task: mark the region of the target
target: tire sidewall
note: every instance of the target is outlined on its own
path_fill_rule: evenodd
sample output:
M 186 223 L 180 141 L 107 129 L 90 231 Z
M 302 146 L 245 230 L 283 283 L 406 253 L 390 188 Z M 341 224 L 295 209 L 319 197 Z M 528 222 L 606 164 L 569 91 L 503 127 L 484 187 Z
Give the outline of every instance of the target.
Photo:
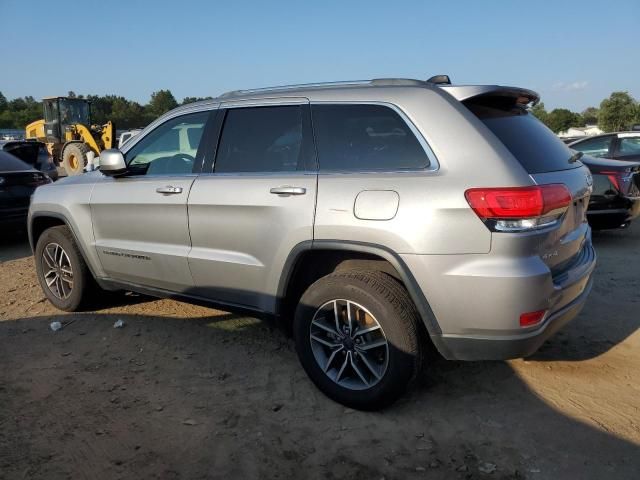
M 44 294 L 49 301 L 57 308 L 64 311 L 73 311 L 77 309 L 82 301 L 86 279 L 86 273 L 84 267 L 84 261 L 80 258 L 73 240 L 63 233 L 60 228 L 52 228 L 47 230 L 40 236 L 36 245 L 35 254 L 35 260 L 37 277 Z M 45 247 L 50 243 L 58 243 L 65 251 L 69 259 L 73 273 L 73 286 L 72 291 L 68 298 L 64 299 L 57 298 L 49 289 L 44 278 L 44 271 L 45 267 L 42 255 Z
M 364 410 L 378 409 L 390 404 L 404 392 L 414 373 L 417 353 L 407 332 L 399 318 L 394 306 L 381 295 L 365 283 L 356 279 L 330 276 L 318 280 L 304 293 L 296 310 L 294 322 L 294 335 L 297 352 L 303 367 L 316 386 L 328 396 L 342 404 Z M 364 390 L 352 390 L 339 386 L 325 374 L 315 359 L 309 338 L 311 322 L 316 311 L 320 306 L 334 299 L 345 299 L 356 302 L 366 308 L 376 319 L 380 325 L 387 340 L 389 349 L 388 367 L 382 379 L 372 387 Z

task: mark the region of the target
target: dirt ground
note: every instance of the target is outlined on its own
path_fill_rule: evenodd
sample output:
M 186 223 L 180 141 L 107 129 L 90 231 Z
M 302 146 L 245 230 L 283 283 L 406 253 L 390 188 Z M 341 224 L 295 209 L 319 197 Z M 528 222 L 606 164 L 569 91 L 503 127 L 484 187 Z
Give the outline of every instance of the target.
M 65 315 L 50 306 L 38 288 L 27 242 L 20 236 L 2 240 L 0 247 L 0 461 L 0 478 L 151 478 L 174 479 L 223 478 L 427 478 L 562 479 L 640 478 L 640 223 L 628 230 L 594 234 L 599 257 L 595 286 L 584 312 L 531 359 L 505 362 L 433 362 L 418 389 L 384 412 L 360 413 L 333 403 L 315 389 L 299 366 L 291 340 L 280 331 L 254 319 L 172 301 L 133 296 L 107 297 L 95 312 Z M 57 320 L 66 326 L 54 334 L 48 324 Z M 112 328 L 117 319 L 125 320 L 124 329 Z

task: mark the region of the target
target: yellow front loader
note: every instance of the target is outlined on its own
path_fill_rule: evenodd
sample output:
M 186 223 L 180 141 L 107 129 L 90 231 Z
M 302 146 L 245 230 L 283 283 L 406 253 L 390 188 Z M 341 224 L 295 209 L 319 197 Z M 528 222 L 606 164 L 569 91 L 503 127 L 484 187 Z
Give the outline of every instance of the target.
M 97 157 L 102 150 L 114 147 L 115 126 L 109 121 L 103 125 L 92 125 L 90 104 L 86 99 L 62 97 L 43 98 L 44 119 L 33 122 L 26 127 L 26 138 L 34 138 L 45 143 L 55 162 L 64 168 L 68 176 L 82 174 L 91 152 Z

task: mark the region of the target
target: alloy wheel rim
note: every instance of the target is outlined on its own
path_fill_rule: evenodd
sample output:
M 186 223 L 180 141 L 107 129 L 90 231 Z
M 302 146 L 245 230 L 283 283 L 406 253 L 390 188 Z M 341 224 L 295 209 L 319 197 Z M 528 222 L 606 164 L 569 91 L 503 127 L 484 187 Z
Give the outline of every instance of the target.
M 42 263 L 44 274 L 44 280 L 50 292 L 57 298 L 62 300 L 66 299 L 71 295 L 73 288 L 73 271 L 70 260 L 65 250 L 57 243 L 53 242 L 46 245 L 42 254 Z
M 310 326 L 310 343 L 315 360 L 327 377 L 340 386 L 352 390 L 362 390 L 370 388 L 377 384 L 384 376 L 388 367 L 389 355 L 389 346 L 382 328 L 374 316 L 362 305 L 346 299 L 336 299 L 325 303 L 316 310 Z

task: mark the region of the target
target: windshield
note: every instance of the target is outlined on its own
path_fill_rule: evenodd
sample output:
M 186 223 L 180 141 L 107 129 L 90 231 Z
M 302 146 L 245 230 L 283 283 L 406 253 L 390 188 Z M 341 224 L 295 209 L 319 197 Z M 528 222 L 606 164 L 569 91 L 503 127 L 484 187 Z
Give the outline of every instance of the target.
M 90 124 L 89 104 L 85 101 L 78 99 L 60 99 L 59 106 L 60 104 L 60 117 L 63 125 L 67 125 L 79 123 L 79 124 L 88 125 Z
M 0 172 L 23 171 L 27 171 L 31 170 L 31 167 L 16 157 L 6 152 L 0 150 Z

